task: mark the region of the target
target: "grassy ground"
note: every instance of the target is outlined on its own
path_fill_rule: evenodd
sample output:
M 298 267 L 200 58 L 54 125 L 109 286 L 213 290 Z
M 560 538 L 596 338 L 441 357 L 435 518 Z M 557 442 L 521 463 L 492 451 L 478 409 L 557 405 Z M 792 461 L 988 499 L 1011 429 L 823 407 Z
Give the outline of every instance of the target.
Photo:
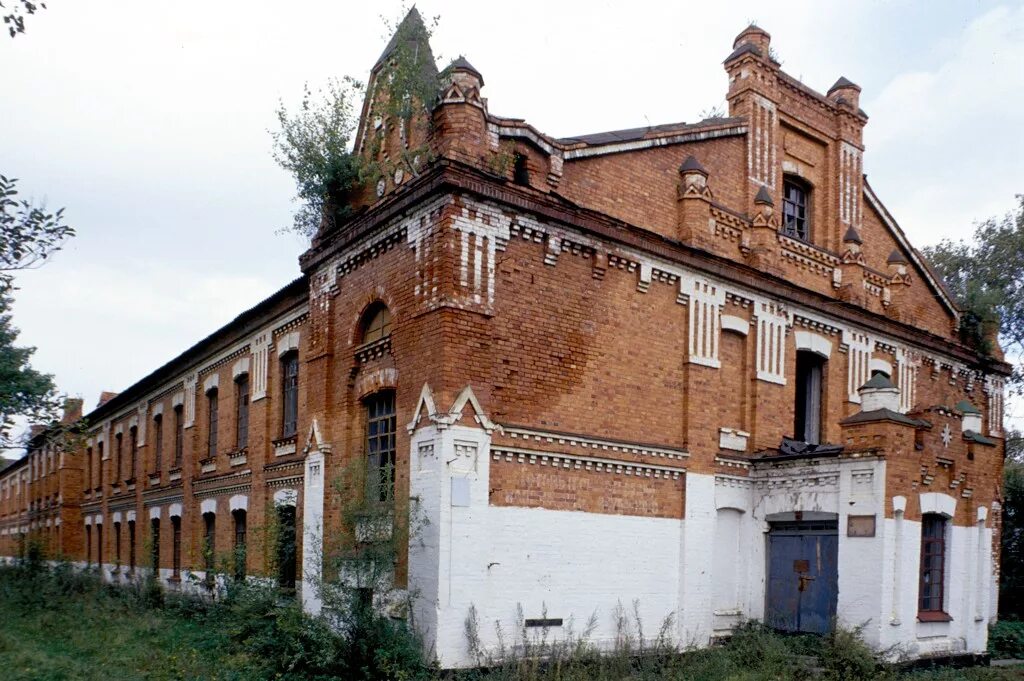
M 5 681 L 147 679 L 255 680 L 260 679 L 436 679 L 440 677 L 409 652 L 410 638 L 377 622 L 360 641 L 347 641 L 290 607 L 279 607 L 274 597 L 244 595 L 233 602 L 212 607 L 189 600 L 162 599 L 156 591 L 103 588 L 92 577 L 78 577 L 66 572 L 29 571 L 0 568 L 0 678 Z M 875 667 L 866 650 L 848 633 L 830 640 L 782 638 L 758 627 L 750 627 L 725 648 L 696 651 L 684 657 L 650 655 L 641 663 L 628 654 L 602 658 L 578 651 L 556 657 L 556 664 L 542 667 L 526 657 L 504 665 L 496 665 L 489 673 L 471 672 L 459 675 L 455 681 L 568 681 L 601 679 L 659 681 L 764 681 L 808 679 L 846 681 L 889 679 L 904 681 L 995 681 L 1024 680 L 1024 668 L 941 670 L 911 673 Z M 821 657 L 824 670 L 808 672 L 804 654 Z

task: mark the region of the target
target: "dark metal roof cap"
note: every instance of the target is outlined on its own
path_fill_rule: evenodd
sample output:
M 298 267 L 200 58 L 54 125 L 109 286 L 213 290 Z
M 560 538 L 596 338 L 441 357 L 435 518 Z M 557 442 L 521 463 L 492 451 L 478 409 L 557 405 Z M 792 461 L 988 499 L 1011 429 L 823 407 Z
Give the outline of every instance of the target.
M 907 260 L 898 249 L 894 249 L 887 259 L 887 264 L 907 264 Z
M 755 45 L 751 43 L 743 43 L 736 48 L 724 61 L 725 64 L 743 55 L 749 53 L 753 54 L 759 57 L 763 57 L 761 50 Z
M 860 389 L 865 390 L 895 389 L 895 386 L 890 379 L 884 373 L 878 372 L 873 375 Z
M 861 92 L 861 87 L 844 77 L 840 77 L 828 90 L 827 94 L 831 94 L 835 90 L 851 88 Z
M 767 189 L 763 184 L 758 191 L 754 201 L 755 204 L 759 204 L 774 205 L 773 199 Z
M 679 172 L 682 174 L 693 172 L 697 172 L 707 176 L 708 174 L 706 170 L 697 160 L 693 155 L 689 155 L 679 167 Z
M 981 411 L 970 402 L 965 399 L 960 401 L 955 405 L 955 409 L 963 414 L 971 414 L 980 415 Z
M 863 242 L 861 237 L 856 229 L 851 225 L 846 232 L 843 238 L 843 243 L 851 243 L 862 244 Z
M 484 83 L 482 74 L 465 59 L 465 57 L 461 55 L 451 63 L 445 70 L 446 72 L 463 71 L 468 72 L 473 74 L 479 78 L 481 82 L 481 87 Z

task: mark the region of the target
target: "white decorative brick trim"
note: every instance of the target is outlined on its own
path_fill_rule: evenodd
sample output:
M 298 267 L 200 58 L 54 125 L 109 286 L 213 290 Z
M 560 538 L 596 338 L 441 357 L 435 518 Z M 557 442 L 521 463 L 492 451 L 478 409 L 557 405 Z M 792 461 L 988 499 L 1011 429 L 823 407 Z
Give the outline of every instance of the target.
M 502 432 L 512 438 L 520 438 L 526 441 L 542 442 L 586 449 L 626 453 L 636 455 L 679 460 L 689 457 L 687 450 L 667 448 L 637 443 L 624 443 L 554 432 L 528 429 L 511 426 L 502 426 Z
M 508 462 L 528 463 L 532 465 L 550 466 L 554 468 L 572 469 L 608 473 L 631 475 L 639 477 L 669 478 L 676 479 L 685 474 L 685 469 L 629 461 L 606 459 L 522 449 L 512 447 L 492 446 L 491 451 L 493 460 L 497 461 L 503 459 Z
M 161 512 L 162 510 L 160 506 L 154 506 L 149 508 L 149 516 L 150 520 L 157 519 L 161 518 Z
M 987 507 L 982 506 L 977 508 L 977 521 L 983 523 L 987 520 L 988 515 L 988 511 Z
M 216 514 L 216 499 L 212 498 L 204 499 L 201 503 L 201 514 L 212 513 Z
M 236 380 L 242 375 L 250 373 L 250 360 L 248 357 L 244 357 L 236 361 L 232 367 L 232 378 Z
M 293 331 L 279 337 L 276 342 L 277 354 L 279 358 L 291 351 L 297 351 L 299 347 L 299 331 Z
M 794 333 L 796 349 L 799 350 L 811 351 L 827 359 L 831 357 L 832 343 L 826 338 L 818 334 L 806 331 L 798 331 Z
M 122 521 L 122 515 L 120 511 L 117 511 L 112 513 L 112 523 L 121 523 Z
M 296 506 L 298 494 L 296 490 L 292 488 L 283 488 L 278 490 L 274 493 L 273 500 L 275 506 Z
M 239 510 L 248 511 L 248 495 L 238 494 L 229 498 L 229 510 L 232 512 Z
M 184 405 L 184 391 L 179 391 L 172 396 L 171 402 L 172 408 L 175 408 Z
M 161 416 L 163 415 L 164 408 L 164 404 L 162 403 L 158 403 L 152 407 L 151 412 L 152 417 Z
M 180 518 L 182 515 L 182 503 L 173 503 L 168 506 L 168 516 L 172 518 L 176 516 Z
M 920 500 L 921 510 L 922 514 L 931 513 L 936 513 L 951 518 L 955 515 L 956 504 L 957 504 L 956 498 L 942 493 L 934 492 L 920 494 Z
M 720 322 L 722 331 L 730 330 L 745 335 L 749 334 L 750 323 L 746 320 L 740 317 L 732 315 L 721 315 Z
M 750 433 L 741 430 L 730 428 L 720 428 L 720 435 L 719 448 L 724 449 L 738 451 L 746 451 Z
M 219 388 L 219 374 L 215 373 L 208 376 L 205 380 L 203 384 L 203 392 L 206 393 L 210 392 L 211 390 Z
M 894 513 L 905 513 L 907 500 L 905 496 L 894 496 L 892 500 L 892 504 Z
M 125 517 L 126 522 L 132 522 L 136 521 L 136 510 L 130 510 L 126 512 Z
M 877 358 L 872 358 L 870 361 L 870 366 L 869 373 L 873 374 L 876 372 L 881 372 L 892 378 L 893 376 L 893 368 L 890 362 Z

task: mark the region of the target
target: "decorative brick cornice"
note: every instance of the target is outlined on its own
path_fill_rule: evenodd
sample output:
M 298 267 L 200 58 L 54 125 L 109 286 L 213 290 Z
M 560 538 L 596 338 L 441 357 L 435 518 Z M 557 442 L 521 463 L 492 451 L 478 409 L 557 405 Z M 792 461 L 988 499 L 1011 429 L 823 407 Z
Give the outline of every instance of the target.
M 652 478 L 678 479 L 685 474 L 685 468 L 679 468 L 627 461 L 557 453 L 493 445 L 491 449 L 492 460 L 551 467 L 555 468 L 581 470 L 593 472 Z

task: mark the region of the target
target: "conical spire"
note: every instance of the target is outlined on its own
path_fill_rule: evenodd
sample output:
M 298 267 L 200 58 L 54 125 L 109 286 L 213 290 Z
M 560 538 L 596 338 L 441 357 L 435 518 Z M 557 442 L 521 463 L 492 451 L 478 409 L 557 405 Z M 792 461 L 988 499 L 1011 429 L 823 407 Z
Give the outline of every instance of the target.
M 765 186 L 763 184 L 758 191 L 754 200 L 755 204 L 774 205 L 773 199 Z
M 848 243 L 863 244 L 862 239 L 855 227 L 851 225 L 846 232 L 843 239 L 843 243 Z
M 422 57 L 424 65 L 436 74 L 437 70 L 429 42 L 429 34 L 420 14 L 414 5 L 405 16 L 371 71 L 377 71 L 399 48 L 403 41 L 409 46 L 411 53 L 415 55 L 418 62 Z

